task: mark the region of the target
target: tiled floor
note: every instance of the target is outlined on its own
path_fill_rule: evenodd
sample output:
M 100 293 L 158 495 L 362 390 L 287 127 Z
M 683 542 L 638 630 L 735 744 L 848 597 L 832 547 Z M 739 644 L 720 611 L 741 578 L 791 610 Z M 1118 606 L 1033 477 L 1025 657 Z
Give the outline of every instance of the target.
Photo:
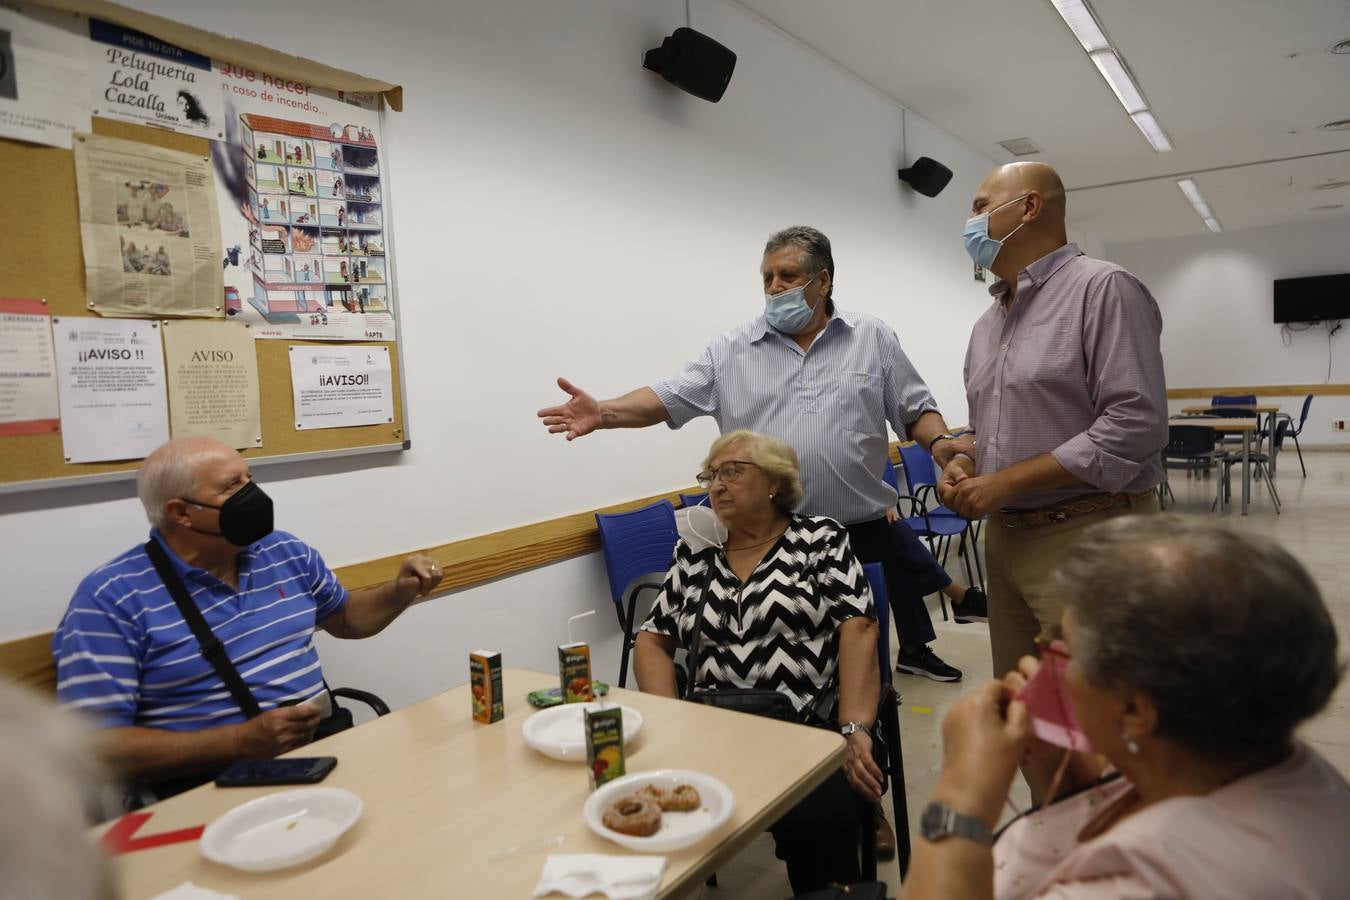
M 1262 484 L 1253 482 L 1250 515 L 1241 517 L 1237 498 L 1222 519 L 1226 526 L 1279 540 L 1305 564 L 1317 582 L 1342 637 L 1342 656 L 1350 656 L 1350 452 L 1305 452 L 1309 474 L 1305 481 L 1293 452 L 1281 456 L 1276 485 L 1283 502 L 1283 515 L 1275 515 Z M 964 684 L 942 684 L 898 674 L 897 687 L 904 693 L 900 717 L 911 833 L 916 833 L 917 817 L 937 778 L 941 760 L 940 727 L 945 710 L 969 685 L 991 676 L 987 625 L 960 625 L 942 621 L 935 600 L 930 604 L 939 638 L 934 646 L 939 655 L 965 672 Z M 718 888 L 702 887 L 699 896 L 708 900 L 782 900 L 792 895 L 782 864 L 773 856 L 773 842 L 768 835 L 762 835 L 732 862 L 718 872 Z M 1304 727 L 1302 734 L 1324 755 L 1350 776 L 1350 682 L 1347 678 L 1324 713 Z M 1208 516 L 1214 490 L 1212 480 L 1187 479 L 1184 473 L 1173 473 L 1172 487 L 1178 502 L 1169 512 Z M 879 876 L 896 892 L 899 884 L 898 867 L 892 863 L 881 865 Z M 1024 783 L 1016 781 L 1011 802 L 1024 809 L 1029 801 Z M 1240 472 L 1235 471 L 1234 491 L 1240 491 Z M 889 795 L 884 802 L 889 816 L 891 807 Z

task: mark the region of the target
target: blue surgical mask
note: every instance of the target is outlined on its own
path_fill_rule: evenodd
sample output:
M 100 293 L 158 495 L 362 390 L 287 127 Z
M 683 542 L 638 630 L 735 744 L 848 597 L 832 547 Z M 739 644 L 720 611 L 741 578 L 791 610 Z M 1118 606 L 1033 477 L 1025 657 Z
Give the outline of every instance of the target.
M 963 234 L 964 243 L 967 251 L 976 264 L 984 268 L 990 268 L 1006 241 L 1027 223 L 1022 223 L 1000 241 L 992 238 L 988 234 L 989 220 L 991 213 L 1024 199 L 1027 195 L 1023 195 L 990 211 L 971 218 L 967 221 Z
M 765 315 L 768 322 L 773 328 L 785 334 L 794 335 L 804 330 L 814 315 L 814 311 L 805 301 L 805 290 L 815 279 L 814 277 L 803 285 L 772 295 L 766 295 L 765 301 L 766 305 Z

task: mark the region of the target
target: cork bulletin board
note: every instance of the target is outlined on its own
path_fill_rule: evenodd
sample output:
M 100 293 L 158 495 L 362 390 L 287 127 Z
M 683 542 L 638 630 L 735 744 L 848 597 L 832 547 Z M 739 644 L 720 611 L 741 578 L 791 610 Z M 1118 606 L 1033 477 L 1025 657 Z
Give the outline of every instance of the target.
M 0 171 L 3 175 L 5 215 L 0 216 L 0 296 L 43 299 L 53 318 L 96 315 L 88 309 L 73 151 L 0 139 Z M 330 342 L 295 339 L 255 340 L 263 446 L 241 451 L 250 460 L 266 461 L 403 450 L 409 447 L 399 341 L 364 341 L 361 347 L 388 347 L 392 370 L 394 421 L 386 424 L 304 431 L 296 428 L 288 348 L 296 345 L 333 346 Z M 228 61 L 242 57 L 246 63 L 339 90 L 344 82 L 357 89 L 383 93 L 386 106 L 401 107 L 400 88 L 152 17 L 110 3 L 83 1 L 50 4 L 77 13 L 96 15 Z M 60 433 L 11 435 L 0 439 L 0 492 L 64 485 L 75 479 L 107 480 L 135 470 L 140 461 L 73 464 L 65 463 Z M 209 139 L 94 116 L 92 133 L 210 157 Z M 387 290 L 394 292 L 391 262 Z

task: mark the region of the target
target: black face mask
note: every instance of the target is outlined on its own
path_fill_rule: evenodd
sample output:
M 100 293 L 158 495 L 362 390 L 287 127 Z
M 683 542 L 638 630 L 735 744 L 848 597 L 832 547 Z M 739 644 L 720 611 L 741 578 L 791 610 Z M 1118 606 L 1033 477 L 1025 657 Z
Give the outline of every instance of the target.
M 250 480 L 218 507 L 188 498 L 178 498 L 197 506 L 219 510 L 220 532 L 207 532 L 197 528 L 192 530 L 207 534 L 218 534 L 237 546 L 246 546 L 270 534 L 273 530 L 273 501 L 255 482 Z

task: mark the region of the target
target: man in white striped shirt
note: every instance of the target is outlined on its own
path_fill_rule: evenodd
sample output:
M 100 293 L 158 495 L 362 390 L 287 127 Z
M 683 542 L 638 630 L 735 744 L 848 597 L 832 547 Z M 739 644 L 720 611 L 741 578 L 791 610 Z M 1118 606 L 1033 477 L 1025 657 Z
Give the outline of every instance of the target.
M 829 239 L 817 229 L 798 225 L 770 236 L 761 265 L 766 307 L 764 314 L 714 339 L 699 359 L 686 364 L 676 376 L 601 403 L 563 378 L 557 383 L 572 396 L 566 404 L 539 410 L 544 425 L 571 440 L 598 429 L 644 427 L 664 422 L 674 429 L 702 414 L 714 417 L 723 433 L 742 428 L 787 440 L 800 457 L 804 494 L 800 512 L 831 517 L 848 528 L 853 550 L 862 562 L 883 562 L 900 640 L 899 671 L 942 681 L 959 681 L 962 672 L 940 660 L 927 645 L 936 637 L 922 596 L 944 588 L 956 603 L 958 621 L 984 619 L 982 591 L 955 586 L 909 529 L 891 530 L 898 494 L 881 479 L 889 448 L 887 422 L 898 435 L 932 449 L 940 466 L 970 443 L 952 438 L 929 390 L 904 353 L 892 328 L 873 316 L 836 309 L 832 296 L 834 265 Z
M 138 493 L 153 527 L 150 534 L 262 712 L 249 718 L 210 664 L 151 558 L 152 545 L 139 545 L 92 572 L 81 582 L 53 639 L 60 704 L 90 716 L 100 727 L 99 750 L 116 772 L 151 784 L 202 777 L 239 758 L 273 756 L 309 742 L 319 724 L 325 687 L 312 637 L 316 625 L 340 638 L 363 638 L 380 632 L 418 597 L 434 589 L 443 576 L 439 565 L 426 555 L 405 558 L 395 579 L 377 587 L 347 591 L 315 550 L 288 533 L 272 530 L 272 502 L 252 480 L 246 462 L 235 450 L 215 440 L 193 438 L 172 440 L 149 455 L 138 472 Z

